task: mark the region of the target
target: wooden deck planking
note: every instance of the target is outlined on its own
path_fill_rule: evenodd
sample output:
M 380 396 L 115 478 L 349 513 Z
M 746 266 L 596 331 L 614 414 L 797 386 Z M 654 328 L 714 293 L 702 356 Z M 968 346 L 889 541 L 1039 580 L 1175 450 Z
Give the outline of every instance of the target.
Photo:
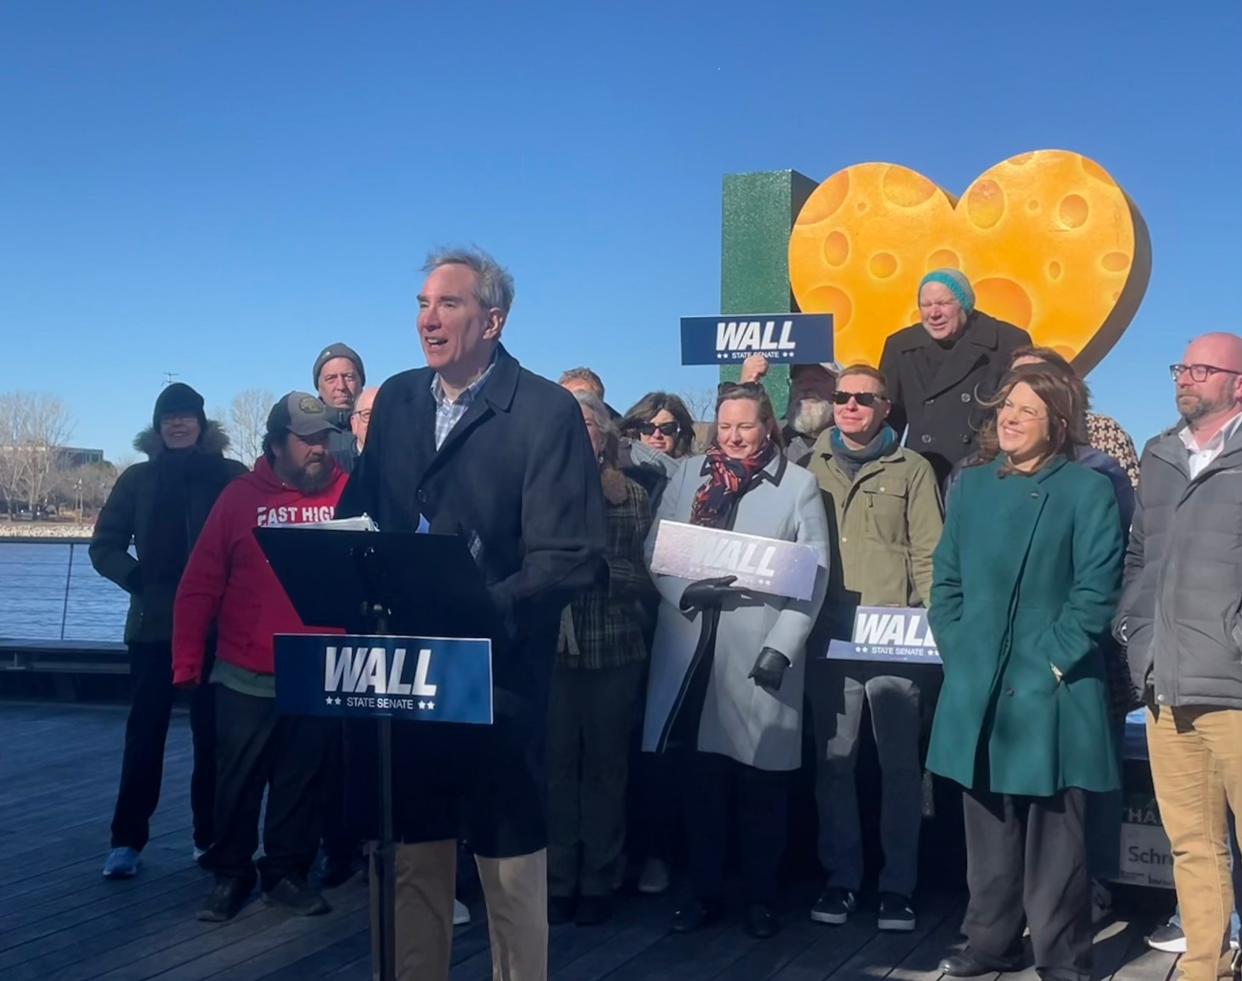
M 100 875 L 119 770 L 125 715 L 119 707 L 0 702 L 0 831 L 0 976 L 7 981 L 89 981 L 96 978 L 189 981 L 309 981 L 321 978 L 362 981 L 370 977 L 366 890 L 359 877 L 327 894 L 335 909 L 328 916 L 300 921 L 254 900 L 228 924 L 202 924 L 193 917 L 211 885 L 209 877 L 192 864 L 188 777 L 192 760 L 187 719 L 179 711 L 169 736 L 165 784 L 140 876 L 131 882 L 106 882 Z M 833 928 L 811 923 L 806 915 L 810 882 L 792 890 L 780 934 L 760 942 L 743 933 L 736 903 L 722 923 L 687 937 L 666 932 L 675 903 L 670 897 L 622 897 L 614 920 L 600 928 L 553 927 L 550 936 L 550 962 L 554 981 L 934 981 L 940 958 L 959 943 L 963 896 L 930 894 L 921 898 L 919 930 L 909 934 L 877 934 L 873 910 L 865 909 L 844 926 Z M 1149 914 L 1145 922 L 1112 924 L 1096 939 L 1097 974 L 1108 981 L 1169 981 L 1176 958 L 1146 949 L 1142 936 L 1155 922 Z M 473 923 L 455 933 L 453 981 L 487 981 L 491 974 L 485 911 L 475 902 Z M 1035 981 L 1033 969 L 1016 974 L 987 976 L 981 981 Z

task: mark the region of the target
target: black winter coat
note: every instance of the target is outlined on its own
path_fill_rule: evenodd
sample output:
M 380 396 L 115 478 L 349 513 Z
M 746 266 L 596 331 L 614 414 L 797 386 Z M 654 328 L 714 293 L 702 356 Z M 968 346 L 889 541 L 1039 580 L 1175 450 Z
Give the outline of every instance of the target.
M 173 601 L 179 577 L 158 579 L 143 575 L 143 558 L 156 544 L 153 539 L 161 520 L 154 514 L 165 446 L 158 432 L 148 428 L 135 439 L 134 446 L 151 458 L 126 469 L 118 479 L 96 521 L 88 554 L 95 570 L 131 594 L 124 635 L 125 643 L 155 643 L 171 641 Z M 230 441 L 218 424 L 210 420 L 186 469 L 185 512 L 180 518 L 185 528 L 185 556 L 186 560 L 218 495 L 231 480 L 248 470 L 242 463 L 222 456 Z M 137 559 L 128 551 L 133 542 Z
M 1033 344 L 1026 331 L 976 310 L 969 315 L 965 331 L 933 377 L 928 377 L 925 367 L 926 352 L 936 344 L 921 323 L 912 325 L 892 334 L 885 343 L 880 368 L 886 379 L 892 410 L 889 423 L 899 435 L 905 430 L 904 444 L 930 461 L 943 488 L 953 465 L 977 449 L 977 434 L 988 414 L 977 406 L 980 399 L 992 398 L 1015 350 Z
M 542 836 L 543 755 L 547 694 L 562 609 L 577 592 L 592 585 L 603 572 L 604 509 L 598 469 L 577 402 L 562 388 L 525 370 L 501 346 L 491 373 L 476 399 L 437 451 L 435 444 L 436 403 L 431 388 L 434 373 L 428 368 L 405 371 L 384 383 L 374 402 L 368 437 L 336 512 L 338 518 L 368 513 L 384 532 L 415 532 L 424 516 L 432 533 L 462 534 L 471 544 L 502 625 L 493 650 L 495 724 L 482 740 L 474 727 L 398 725 L 393 756 L 397 772 L 410 774 L 409 796 L 396 802 L 397 833 L 406 840 L 426 840 L 442 831 L 428 812 L 427 802 L 451 786 L 431 787 L 424 780 L 436 778 L 420 760 L 435 760 L 441 777 L 455 766 L 474 772 L 449 774 L 449 782 L 467 777 L 500 786 L 523 770 L 522 785 L 538 798 L 497 803 L 514 814 L 526 806 L 532 813 L 516 817 L 530 834 L 498 847 L 514 855 L 543 846 L 533 839 Z M 372 770 L 351 751 L 351 769 Z M 466 636 L 480 629 L 480 622 L 461 625 Z M 469 760 L 459 755 L 465 745 L 474 748 Z

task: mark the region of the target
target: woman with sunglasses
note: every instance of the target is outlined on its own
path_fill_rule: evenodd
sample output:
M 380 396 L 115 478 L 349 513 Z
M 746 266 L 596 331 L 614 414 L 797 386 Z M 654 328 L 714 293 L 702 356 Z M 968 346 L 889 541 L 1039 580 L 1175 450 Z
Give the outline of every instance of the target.
M 784 457 L 778 421 L 761 385 L 722 385 L 717 401 L 715 438 L 705 455 L 689 457 L 669 483 L 645 549 L 650 562 L 661 521 L 673 521 L 806 544 L 815 551 L 819 567 L 812 599 L 803 601 L 735 588 L 731 576 L 693 581 L 669 575 L 653 576 L 661 599 L 651 661 L 643 739 L 644 751 L 680 755 L 692 895 L 675 913 L 672 930 L 689 933 L 720 916 L 731 797 L 736 796 L 748 933 L 764 939 L 776 933 L 777 873 L 784 848 L 787 819 L 787 774 L 801 766 L 804 648 L 827 587 L 827 521 L 816 479 Z
M 1020 970 L 1023 926 L 1029 926 L 1037 974 L 1056 981 L 1089 981 L 1092 965 L 1091 897 L 1085 827 L 1088 794 L 1115 791 L 1120 780 L 1110 727 L 1103 649 L 1119 594 L 1124 543 L 1115 493 L 1108 477 L 1072 462 L 1086 439 L 1081 386 L 1050 366 L 1034 364 L 1014 368 L 989 406 L 996 414 L 980 433 L 983 463 L 963 470 L 949 504 L 945 530 L 935 554 L 929 618 L 945 667 L 928 756 L 928 769 L 963 786 L 969 900 L 962 929 L 969 945 L 940 962 L 940 971 L 954 977 Z
M 694 425 L 690 413 L 681 398 L 664 392 L 652 392 L 643 397 L 621 420 L 618 427 L 622 436 L 620 464 L 624 473 L 644 487 L 649 496 L 653 511 L 657 509 L 665 486 L 681 461 L 691 453 L 694 439 Z
M 628 411 L 621 421 L 620 428 L 622 435 L 628 439 L 637 441 L 650 450 L 676 460 L 682 459 L 691 453 L 694 436 L 693 421 L 683 401 L 679 397 L 663 392 L 651 392 L 646 395 Z

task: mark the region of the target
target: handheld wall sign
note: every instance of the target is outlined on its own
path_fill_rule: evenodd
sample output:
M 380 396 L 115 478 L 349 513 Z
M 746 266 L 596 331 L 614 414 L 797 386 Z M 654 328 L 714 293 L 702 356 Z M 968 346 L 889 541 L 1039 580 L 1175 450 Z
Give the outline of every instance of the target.
M 390 717 L 397 720 L 463 723 L 487 725 L 493 721 L 491 640 L 483 639 L 458 639 L 360 635 L 276 635 L 275 644 L 277 710 L 282 714 L 366 718 Z
M 817 553 L 811 546 L 673 521 L 662 520 L 659 525 L 651 566 L 653 572 L 694 580 L 732 575 L 736 577 L 735 587 L 803 600 L 811 599 L 819 566 Z
M 856 609 L 851 641 L 831 640 L 826 655 L 830 659 L 938 664 L 942 663 L 937 647 L 926 618 L 927 610 L 919 608 L 871 607 L 861 606 Z
M 762 354 L 771 362 L 788 364 L 830 362 L 833 358 L 833 333 L 832 316 L 827 314 L 724 315 L 707 317 L 685 317 L 681 319 L 682 365 L 740 363 L 751 355 Z

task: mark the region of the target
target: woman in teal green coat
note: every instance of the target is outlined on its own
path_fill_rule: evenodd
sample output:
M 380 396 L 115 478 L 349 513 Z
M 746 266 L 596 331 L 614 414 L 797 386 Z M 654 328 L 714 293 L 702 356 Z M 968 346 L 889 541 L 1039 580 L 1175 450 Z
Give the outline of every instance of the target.
M 1014 369 L 995 400 L 996 414 L 981 437 L 983 463 L 963 471 L 949 506 L 944 533 L 935 555 L 929 619 L 944 662 L 944 682 L 935 716 L 928 759 L 929 770 L 963 785 L 970 899 L 963 927 L 969 946 L 942 962 L 941 970 L 954 977 L 1017 969 L 1024 923 L 1029 924 L 1038 974 L 1046 981 L 1090 981 L 1092 931 L 1083 819 L 1087 793 L 1115 790 L 1120 779 L 1110 734 L 1105 667 L 1101 650 L 1119 593 L 1124 546 L 1114 493 L 1108 478 L 1072 462 L 1075 444 L 1085 443 L 1085 391 L 1077 380 L 1041 364 Z

